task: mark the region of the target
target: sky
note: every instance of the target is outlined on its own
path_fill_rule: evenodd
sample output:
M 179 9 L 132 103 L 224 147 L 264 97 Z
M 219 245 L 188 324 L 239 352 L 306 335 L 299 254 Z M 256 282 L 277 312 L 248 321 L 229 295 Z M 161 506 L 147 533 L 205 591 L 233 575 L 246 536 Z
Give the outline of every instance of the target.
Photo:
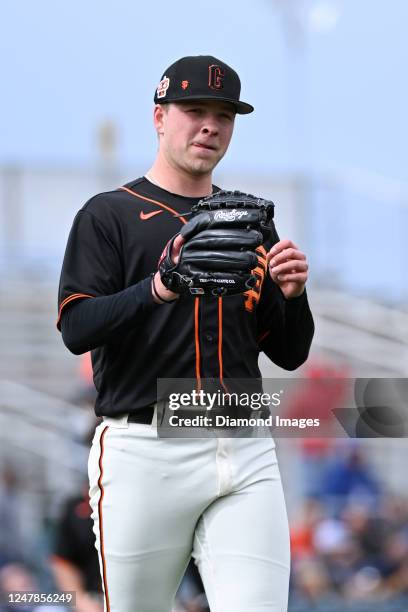
M 183 55 L 212 54 L 234 67 L 242 79 L 242 99 L 256 106 L 253 115 L 238 117 L 233 141 L 223 164 L 226 171 L 245 171 L 263 174 L 300 171 L 320 172 L 330 168 L 363 170 L 406 182 L 408 129 L 406 120 L 408 47 L 406 36 L 408 1 L 399 0 L 255 0 L 251 3 L 242 0 L 157 2 L 90 0 L 64 3 L 51 0 L 0 3 L 0 67 L 2 78 L 0 125 L 0 163 L 88 165 L 97 159 L 97 128 L 103 120 L 115 121 L 118 131 L 118 163 L 128 166 L 150 165 L 157 147 L 152 122 L 153 93 L 162 73 L 168 65 Z M 302 42 L 289 25 L 294 14 L 302 16 Z

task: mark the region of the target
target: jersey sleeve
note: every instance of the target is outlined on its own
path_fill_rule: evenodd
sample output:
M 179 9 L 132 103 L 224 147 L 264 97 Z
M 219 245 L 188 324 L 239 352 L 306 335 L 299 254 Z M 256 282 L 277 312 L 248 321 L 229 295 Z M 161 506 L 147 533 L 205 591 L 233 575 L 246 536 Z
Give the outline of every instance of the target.
M 102 223 L 92 212 L 82 209 L 75 217 L 69 236 L 64 258 L 60 279 L 58 301 L 58 317 L 57 326 L 60 330 L 61 314 L 65 308 L 81 299 L 110 295 L 123 289 L 123 272 L 119 250 L 112 237 Z

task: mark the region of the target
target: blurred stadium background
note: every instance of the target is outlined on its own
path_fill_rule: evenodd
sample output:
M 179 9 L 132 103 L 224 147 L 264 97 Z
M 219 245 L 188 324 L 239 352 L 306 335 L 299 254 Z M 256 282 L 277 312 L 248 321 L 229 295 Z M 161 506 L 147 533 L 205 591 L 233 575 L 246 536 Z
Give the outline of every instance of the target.
M 195 14 L 183 0 L 177 19 L 165 5 L 159 22 L 150 8 L 136 8 L 123 0 L 113 7 L 92 1 L 84 8 L 75 3 L 58 15 L 52 3 L 43 0 L 20 15 L 17 8 L 1 7 L 1 42 L 6 88 L 1 110 L 0 175 L 0 590 L 18 584 L 52 590 L 61 578 L 56 560 L 64 558 L 60 532 L 68 500 L 82 495 L 90 437 L 94 424 L 89 363 L 67 353 L 55 328 L 58 275 L 69 229 L 76 212 L 92 194 L 110 189 L 145 173 L 153 156 L 154 134 L 148 123 L 154 86 L 164 67 L 181 55 L 211 52 L 236 67 L 243 81 L 243 98 L 256 106 L 253 123 L 237 122 L 235 143 L 216 173 L 216 184 L 270 197 L 276 204 L 276 224 L 281 237 L 290 236 L 307 253 L 310 263 L 309 296 L 317 327 L 311 358 L 297 374 L 309 380 L 304 395 L 312 400 L 316 378 L 407 378 L 408 365 L 407 255 L 408 183 L 406 172 L 406 84 L 403 80 L 408 57 L 404 26 L 408 12 L 404 0 L 391 4 L 361 0 L 258 0 L 251 9 L 241 3 L 197 2 Z M 402 438 L 276 440 L 291 526 L 293 564 L 289 612 L 333 611 L 383 612 L 408 610 L 408 530 L 407 441 Z M 207 609 L 194 576 L 187 575 L 178 597 L 178 611 L 198 612 Z M 129 40 L 113 32 L 119 22 L 127 30 L 131 18 L 141 25 Z M 288 375 L 261 359 L 264 377 Z M 84 600 L 77 609 L 95 612 L 100 604 Z M 221 26 L 211 29 L 209 16 L 218 13 Z M 127 69 L 126 89 L 116 86 Z M 142 30 L 146 23 L 151 25 L 150 40 Z M 56 58 L 48 57 L 52 40 Z

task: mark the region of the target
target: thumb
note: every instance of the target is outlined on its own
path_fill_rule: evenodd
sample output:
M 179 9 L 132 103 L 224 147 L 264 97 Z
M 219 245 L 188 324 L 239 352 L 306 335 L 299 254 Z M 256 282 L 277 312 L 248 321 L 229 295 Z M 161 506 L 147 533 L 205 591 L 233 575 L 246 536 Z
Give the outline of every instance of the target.
M 179 257 L 181 249 L 185 241 L 183 237 L 179 233 L 174 240 L 172 247 L 172 251 L 171 256 L 173 263 L 177 264 L 179 260 Z

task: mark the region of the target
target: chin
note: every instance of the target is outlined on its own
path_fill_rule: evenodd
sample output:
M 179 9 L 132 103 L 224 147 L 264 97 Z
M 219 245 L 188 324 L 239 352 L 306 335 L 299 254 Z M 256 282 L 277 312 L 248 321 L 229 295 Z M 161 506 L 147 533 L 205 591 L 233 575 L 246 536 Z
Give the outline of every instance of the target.
M 218 163 L 219 159 L 210 162 L 207 160 L 203 160 L 197 161 L 189 166 L 189 171 L 194 175 L 201 176 L 206 175 L 211 173 Z

